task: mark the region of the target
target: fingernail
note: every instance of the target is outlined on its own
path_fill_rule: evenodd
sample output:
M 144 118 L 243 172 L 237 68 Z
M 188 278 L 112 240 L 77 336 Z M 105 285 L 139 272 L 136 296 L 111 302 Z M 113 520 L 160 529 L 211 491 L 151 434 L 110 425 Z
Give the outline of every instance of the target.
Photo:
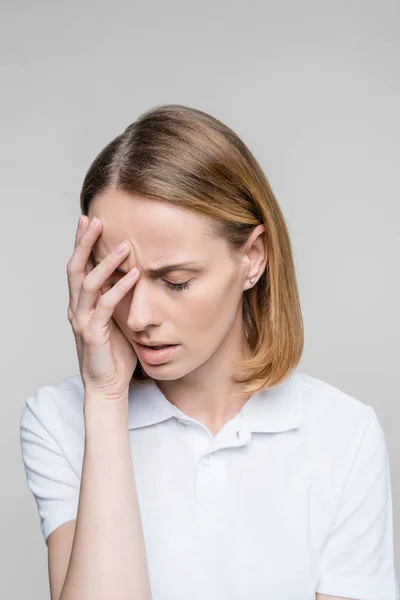
M 98 220 L 95 216 L 90 223 L 88 229 L 88 231 L 92 231 L 94 229 L 98 222 Z
M 124 242 L 122 242 L 118 247 L 113 250 L 113 253 L 117 255 L 118 254 L 122 254 L 126 247 L 126 243 Z
M 132 270 L 127 273 L 126 277 L 127 279 L 131 279 L 135 277 L 136 277 L 137 273 L 138 273 L 138 269 L 137 268 L 133 268 Z

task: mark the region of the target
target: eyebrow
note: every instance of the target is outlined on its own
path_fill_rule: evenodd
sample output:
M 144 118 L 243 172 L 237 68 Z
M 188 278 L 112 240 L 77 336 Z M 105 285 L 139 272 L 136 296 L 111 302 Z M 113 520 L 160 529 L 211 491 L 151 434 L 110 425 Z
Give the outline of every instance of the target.
M 177 263 L 162 266 L 156 269 L 149 269 L 145 271 L 150 277 L 154 278 L 159 277 L 176 270 L 185 270 L 190 271 L 197 272 L 201 263 L 193 261 Z M 120 268 L 116 268 L 113 273 L 119 273 L 125 276 L 127 272 Z M 95 267 L 100 263 L 93 256 L 93 260 Z

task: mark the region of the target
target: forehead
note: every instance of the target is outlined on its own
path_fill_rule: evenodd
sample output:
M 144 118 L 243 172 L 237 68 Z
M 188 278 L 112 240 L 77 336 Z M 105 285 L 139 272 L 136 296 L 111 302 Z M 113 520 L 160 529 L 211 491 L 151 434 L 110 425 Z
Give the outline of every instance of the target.
M 102 221 L 102 233 L 93 248 L 93 252 L 96 259 L 101 259 L 124 239 L 130 243 L 138 261 L 148 264 L 162 261 L 166 258 L 185 261 L 191 259 L 204 260 L 211 253 L 220 252 L 222 240 L 211 233 L 211 221 L 206 217 L 200 214 L 169 202 L 132 195 L 120 190 L 113 190 L 104 193 L 93 201 L 90 207 L 89 214 L 90 219 L 97 215 Z

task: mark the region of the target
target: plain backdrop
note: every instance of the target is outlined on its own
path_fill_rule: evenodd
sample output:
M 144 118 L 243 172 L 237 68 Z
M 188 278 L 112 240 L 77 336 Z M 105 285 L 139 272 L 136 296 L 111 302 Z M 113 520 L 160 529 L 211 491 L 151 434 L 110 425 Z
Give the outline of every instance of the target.
M 375 408 L 385 432 L 391 465 L 397 571 L 399 564 L 400 439 L 398 435 L 399 415 L 400 200 L 399 191 L 400 128 L 400 5 L 398 1 L 312 0 L 179 2 L 41 2 L 3 0 L 0 37 L 1 87 L 1 329 L 1 472 L 0 594 L 3 598 L 42 600 L 48 597 L 47 553 L 34 500 L 27 486 L 20 452 L 19 423 L 26 398 L 39 388 L 79 372 L 73 333 L 67 318 L 68 293 L 65 267 L 71 255 L 79 212 L 79 193 L 86 170 L 99 151 L 144 111 L 159 104 L 178 103 L 209 112 L 235 130 L 261 163 L 287 219 L 293 245 L 305 326 L 305 348 L 299 370 L 331 383 Z

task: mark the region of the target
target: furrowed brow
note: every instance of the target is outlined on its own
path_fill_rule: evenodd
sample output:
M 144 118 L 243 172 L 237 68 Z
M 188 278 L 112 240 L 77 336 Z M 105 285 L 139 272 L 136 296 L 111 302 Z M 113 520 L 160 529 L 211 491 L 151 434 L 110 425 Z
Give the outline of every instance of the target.
M 183 270 L 195 272 L 199 270 L 201 263 L 192 261 L 190 262 L 176 263 L 162 266 L 156 269 L 149 269 L 145 271 L 149 277 L 155 278 L 159 277 L 176 270 Z M 127 273 L 119 267 L 114 270 L 114 273 L 118 273 L 124 275 Z M 98 261 L 93 257 L 94 266 L 98 265 L 100 261 Z
M 176 270 L 183 270 L 195 272 L 199 271 L 200 263 L 192 262 L 184 262 L 182 263 L 176 263 L 168 265 L 165 265 L 156 269 L 149 269 L 145 272 L 151 277 L 159 277 Z

